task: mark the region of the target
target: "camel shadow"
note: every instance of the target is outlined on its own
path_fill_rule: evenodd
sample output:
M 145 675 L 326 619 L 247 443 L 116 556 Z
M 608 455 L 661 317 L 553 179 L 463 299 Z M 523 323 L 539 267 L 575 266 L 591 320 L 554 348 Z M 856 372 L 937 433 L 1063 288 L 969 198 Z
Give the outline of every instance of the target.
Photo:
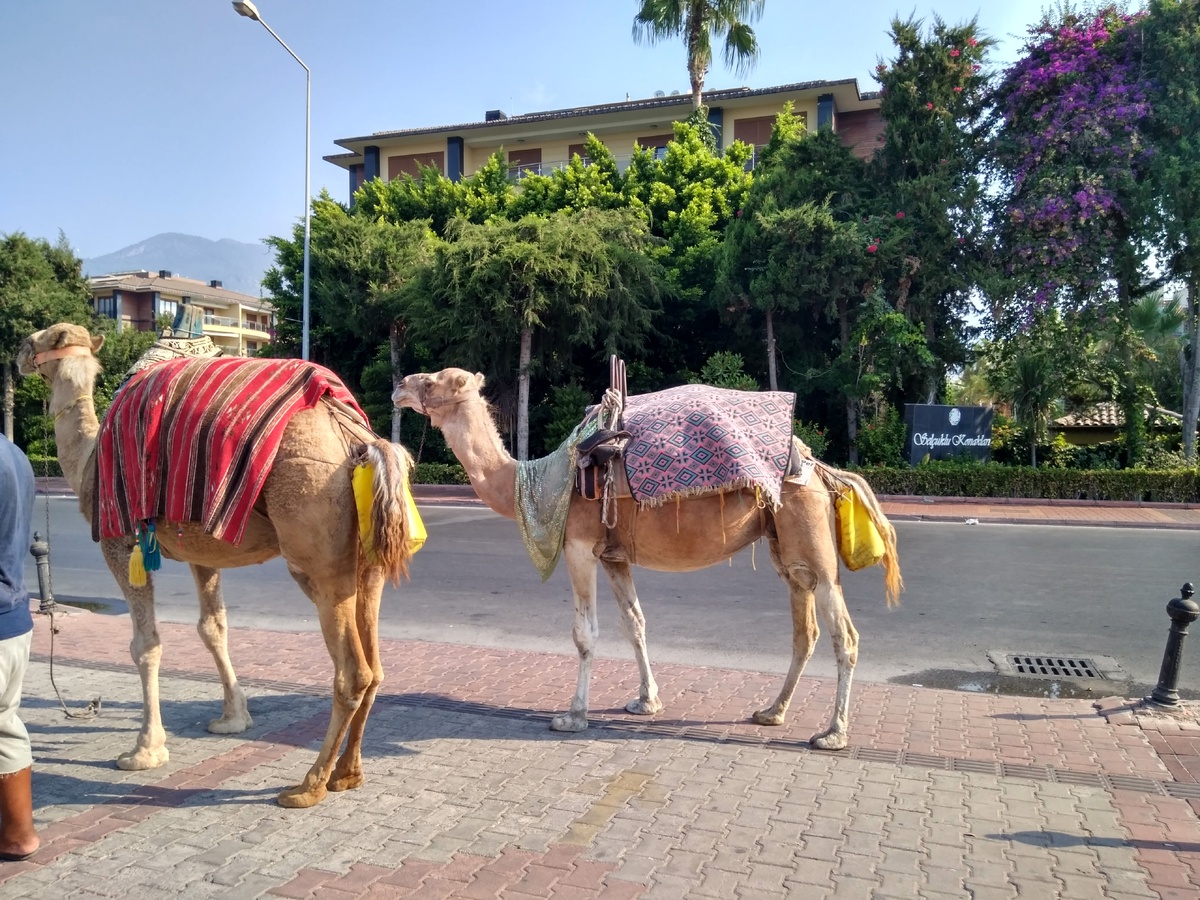
M 59 805 L 84 808 L 97 805 L 216 806 L 243 803 L 274 804 L 277 793 L 290 783 L 244 789 L 222 786 L 168 785 L 193 769 L 220 773 L 219 757 L 229 755 L 224 781 L 244 776 L 248 770 L 231 751 L 250 744 L 283 748 L 280 753 L 318 748 L 323 738 L 330 708 L 328 698 L 317 694 L 291 693 L 249 698 L 255 726 L 240 734 L 216 735 L 207 732 L 207 723 L 222 712 L 219 698 L 174 700 L 163 703 L 162 714 L 172 758 L 165 767 L 131 773 L 118 770 L 112 757 L 97 757 L 96 739 L 104 735 L 105 747 L 122 752 L 132 747 L 140 719 L 141 703 L 115 702 L 104 707 L 98 717 L 67 720 L 57 724 L 29 723 L 29 731 L 35 747 L 34 796 L 36 809 Z M 588 741 L 598 737 L 646 740 L 671 739 L 710 743 L 724 742 L 766 743 L 749 718 L 734 722 L 633 716 L 620 707 L 593 711 L 590 730 L 578 733 L 554 732 L 547 726 L 558 710 L 480 703 L 434 693 L 379 694 L 366 729 L 362 749 L 364 764 L 370 771 L 373 761 L 419 756 L 422 743 L 447 738 L 484 741 Z M 703 734 L 696 729 L 748 725 L 746 734 Z M 55 708 L 55 702 L 35 697 L 26 705 L 43 709 Z M 786 739 L 787 745 L 798 750 L 810 746 L 807 741 Z M 119 723 L 104 722 L 104 711 L 120 713 Z M 111 734 L 127 733 L 128 741 L 114 745 Z M 295 778 L 303 774 L 304 766 L 297 766 Z M 498 720 L 507 722 L 509 727 L 497 728 Z

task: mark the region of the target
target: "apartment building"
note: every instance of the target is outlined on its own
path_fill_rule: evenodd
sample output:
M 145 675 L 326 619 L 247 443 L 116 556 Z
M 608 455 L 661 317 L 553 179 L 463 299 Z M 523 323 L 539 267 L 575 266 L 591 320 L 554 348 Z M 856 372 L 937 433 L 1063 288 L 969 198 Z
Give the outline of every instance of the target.
M 117 320 L 120 328 L 133 328 L 140 331 L 153 331 L 163 316 L 173 320 L 180 303 L 189 302 L 203 310 L 204 331 L 227 355 L 250 356 L 272 339 L 274 330 L 274 310 L 269 301 L 225 289 L 220 280 L 203 281 L 177 276 L 166 270 L 155 272 L 140 270 L 89 277 L 93 306 L 98 314 Z
M 433 166 L 455 181 L 476 171 L 497 151 L 504 151 L 512 179 L 531 173 L 545 173 L 567 164 L 574 154 L 584 155 L 584 141 L 591 132 L 615 155 L 619 166 L 627 164 L 635 144 L 661 152 L 673 136 L 673 122 L 685 120 L 692 110 L 690 94 L 659 94 L 651 98 L 509 116 L 500 110 L 488 110 L 480 122 L 403 129 L 335 140 L 347 152 L 325 156 L 325 160 L 347 170 L 350 199 L 362 182 L 374 178 L 393 179 L 405 173 L 415 175 L 421 166 Z M 708 91 L 703 95 L 719 149 L 739 140 L 760 149 L 769 139 L 774 119 L 787 101 L 809 128 L 832 128 L 857 155 L 868 158 L 882 142 L 884 133 L 879 92 L 860 92 L 856 78 L 837 81 L 814 81 L 758 89 L 742 88 Z

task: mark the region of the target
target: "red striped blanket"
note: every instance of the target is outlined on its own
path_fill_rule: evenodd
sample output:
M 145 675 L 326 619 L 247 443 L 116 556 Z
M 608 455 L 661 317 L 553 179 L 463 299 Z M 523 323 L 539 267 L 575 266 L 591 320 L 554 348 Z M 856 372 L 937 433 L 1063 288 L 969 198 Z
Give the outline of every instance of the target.
M 252 509 L 271 468 L 285 428 L 293 413 L 315 407 L 327 393 L 362 414 L 352 395 L 334 373 L 318 365 L 297 360 L 218 358 L 168 360 L 137 372 L 117 394 L 100 427 L 96 452 L 98 487 L 93 539 L 132 534 L 137 521 L 154 518 L 202 523 L 207 533 L 231 543 L 240 543 Z

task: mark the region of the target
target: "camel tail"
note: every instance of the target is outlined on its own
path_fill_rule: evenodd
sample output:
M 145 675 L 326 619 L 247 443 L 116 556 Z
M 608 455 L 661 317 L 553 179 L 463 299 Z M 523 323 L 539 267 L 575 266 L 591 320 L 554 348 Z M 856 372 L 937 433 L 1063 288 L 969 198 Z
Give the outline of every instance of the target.
M 410 505 L 408 484 L 413 463 L 411 455 L 401 445 L 378 439 L 363 446 L 355 461 L 371 474 L 369 484 L 361 484 L 356 475 L 355 494 L 359 513 L 360 542 L 372 564 L 380 566 L 385 577 L 394 584 L 407 577 L 409 561 L 420 545 L 412 539 L 418 531 L 423 532 L 414 505 Z
M 836 489 L 840 482 L 843 486 L 848 483 L 853 486 L 884 542 L 885 550 L 881 563 L 884 567 L 887 604 L 889 607 L 898 603 L 899 595 L 904 588 L 898 558 L 896 532 L 884 513 L 869 483 L 860 475 L 820 464 L 817 469 L 826 485 L 832 489 Z

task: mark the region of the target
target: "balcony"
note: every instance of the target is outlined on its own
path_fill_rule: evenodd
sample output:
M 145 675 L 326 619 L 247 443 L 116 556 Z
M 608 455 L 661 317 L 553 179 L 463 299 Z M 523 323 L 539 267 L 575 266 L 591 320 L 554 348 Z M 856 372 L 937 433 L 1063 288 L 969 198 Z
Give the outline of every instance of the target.
M 569 165 L 570 160 L 562 159 L 510 166 L 507 171 L 507 177 L 510 182 L 518 182 L 531 175 L 551 175 L 555 170 L 564 169 Z M 615 155 L 614 158 L 618 171 L 623 173 L 628 167 L 632 159 L 632 154 Z M 746 164 L 746 171 L 752 171 L 762 148 L 754 146 L 752 155 Z M 667 147 L 650 148 L 656 161 L 666 158 Z M 586 167 L 591 161 L 585 157 L 580 157 Z

